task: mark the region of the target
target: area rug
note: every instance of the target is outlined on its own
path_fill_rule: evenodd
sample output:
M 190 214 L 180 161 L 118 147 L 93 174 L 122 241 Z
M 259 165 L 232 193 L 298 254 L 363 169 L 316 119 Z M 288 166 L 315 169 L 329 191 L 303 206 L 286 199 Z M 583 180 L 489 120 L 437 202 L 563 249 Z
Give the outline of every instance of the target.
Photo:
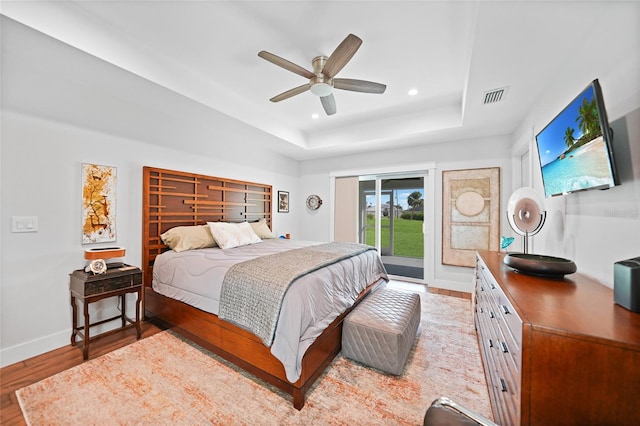
M 378 425 L 421 425 L 427 408 L 434 399 L 445 396 L 487 417 L 492 418 L 487 389 L 473 325 L 470 301 L 446 296 L 421 293 L 422 317 L 420 331 L 403 374 L 397 377 L 383 373 L 338 355 L 307 395 L 306 406 L 300 411 L 293 408 L 290 396 L 283 394 L 201 348 L 166 331 L 154 335 L 16 391 L 26 422 L 31 425 L 132 424 L 174 425 L 209 424 L 239 425 L 243 424 L 278 425 L 296 424 L 331 425 L 355 424 Z

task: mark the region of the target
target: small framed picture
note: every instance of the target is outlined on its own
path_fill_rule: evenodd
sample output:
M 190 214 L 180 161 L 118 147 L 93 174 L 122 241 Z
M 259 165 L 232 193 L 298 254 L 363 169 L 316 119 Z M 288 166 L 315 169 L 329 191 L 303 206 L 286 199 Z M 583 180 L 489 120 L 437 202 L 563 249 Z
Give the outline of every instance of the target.
M 278 212 L 283 212 L 288 213 L 289 211 L 289 192 L 287 191 L 278 191 Z

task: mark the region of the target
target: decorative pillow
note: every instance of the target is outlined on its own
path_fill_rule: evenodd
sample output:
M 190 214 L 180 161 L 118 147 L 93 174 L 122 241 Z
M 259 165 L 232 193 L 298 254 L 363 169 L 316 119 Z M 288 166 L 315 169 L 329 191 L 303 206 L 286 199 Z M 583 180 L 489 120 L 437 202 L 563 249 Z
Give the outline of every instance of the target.
M 250 223 L 251 226 L 256 234 L 262 239 L 272 239 L 277 238 L 275 234 L 272 233 L 267 224 L 265 218 L 260 218 L 258 222 L 254 222 Z
M 180 226 L 172 228 L 167 231 L 160 236 L 162 240 L 168 247 L 177 252 L 180 252 L 188 250 L 214 247 L 217 245 L 207 225 L 197 225 L 195 226 Z
M 248 222 L 235 223 L 217 222 L 208 222 L 209 229 L 216 242 L 221 248 L 225 249 L 248 245 L 258 243 L 262 241 L 260 237 L 256 234 L 251 226 Z

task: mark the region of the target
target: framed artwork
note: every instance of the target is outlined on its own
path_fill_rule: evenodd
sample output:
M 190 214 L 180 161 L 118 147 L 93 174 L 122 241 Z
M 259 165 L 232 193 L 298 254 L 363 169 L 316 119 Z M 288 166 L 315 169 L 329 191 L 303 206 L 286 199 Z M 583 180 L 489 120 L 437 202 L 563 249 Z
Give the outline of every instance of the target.
M 116 167 L 82 163 L 82 244 L 86 244 L 116 241 Z
M 282 212 L 287 213 L 289 212 L 289 192 L 287 191 L 278 191 L 278 212 Z
M 442 264 L 460 266 L 475 267 L 475 250 L 499 250 L 500 244 L 500 168 L 495 168 L 443 171 L 443 195 Z

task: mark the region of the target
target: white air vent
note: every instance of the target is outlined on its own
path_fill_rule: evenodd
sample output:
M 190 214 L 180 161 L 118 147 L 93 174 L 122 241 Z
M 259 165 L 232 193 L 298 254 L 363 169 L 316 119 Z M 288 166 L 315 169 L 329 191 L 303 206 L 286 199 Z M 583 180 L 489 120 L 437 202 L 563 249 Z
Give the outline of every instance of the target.
M 484 92 L 484 99 L 483 104 L 491 104 L 496 103 L 502 101 L 505 97 L 508 91 L 508 87 L 502 87 L 504 88 L 495 89 Z

